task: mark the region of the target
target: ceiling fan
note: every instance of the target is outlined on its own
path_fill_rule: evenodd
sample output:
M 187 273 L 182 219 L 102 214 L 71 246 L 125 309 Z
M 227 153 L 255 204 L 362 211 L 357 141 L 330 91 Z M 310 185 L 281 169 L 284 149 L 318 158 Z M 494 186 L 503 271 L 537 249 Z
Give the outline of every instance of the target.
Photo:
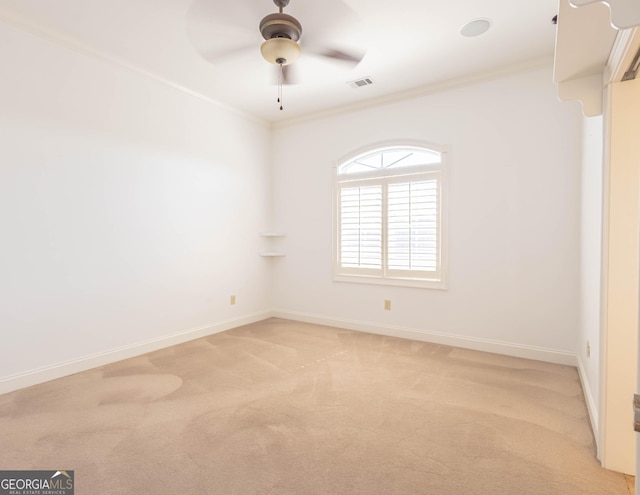
M 302 26 L 297 19 L 283 12 L 284 8 L 289 4 L 290 0 L 273 0 L 274 4 L 279 8 L 279 12 L 265 16 L 259 24 L 260 32 L 265 40 L 261 47 L 261 52 L 266 61 L 271 63 L 285 66 L 295 62 L 300 54 L 300 47 L 299 42 L 302 32 Z M 364 55 L 363 53 L 348 52 L 336 49 L 325 49 L 316 53 L 317 54 L 332 59 L 357 64 L 361 61 Z
M 265 15 L 259 23 L 259 32 L 264 40 L 260 46 L 255 28 L 249 29 L 263 14 L 264 0 L 232 0 L 219 7 L 217 0 L 196 0 L 187 15 L 187 34 L 196 51 L 209 62 L 218 65 L 231 62 L 251 53 L 258 53 L 258 45 L 263 58 L 276 66 L 279 86 L 296 83 L 298 76 L 290 67 L 302 53 L 304 58 L 318 57 L 327 62 L 352 68 L 364 58 L 365 50 L 351 45 L 347 46 L 340 44 L 339 33 L 352 33 L 360 27 L 360 21 L 353 11 L 340 0 L 323 0 L 321 8 L 317 5 L 311 6 L 309 2 L 294 6 L 304 13 L 305 6 L 312 9 L 306 17 L 307 24 L 303 40 L 301 23 L 294 16 L 284 13 L 284 8 L 289 5 L 290 0 L 272 0 L 279 12 Z

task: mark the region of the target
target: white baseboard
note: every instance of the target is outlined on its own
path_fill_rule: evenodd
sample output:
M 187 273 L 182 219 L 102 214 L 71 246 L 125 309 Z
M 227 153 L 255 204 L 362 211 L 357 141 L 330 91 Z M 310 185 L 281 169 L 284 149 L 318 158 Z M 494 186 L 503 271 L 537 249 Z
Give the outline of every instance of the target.
M 597 450 L 597 458 L 600 459 L 600 444 L 599 425 L 598 404 L 596 403 L 592 394 L 590 384 L 582 359 L 578 356 L 577 361 L 577 367 L 589 415 Z
M 564 351 L 512 343 L 475 338 L 387 325 L 382 325 L 375 323 L 350 320 L 296 312 L 275 308 L 271 316 L 292 320 L 340 328 L 414 340 L 494 353 L 516 357 L 572 366 L 577 366 L 577 357 L 575 353 Z
M 264 311 L 239 318 L 219 322 L 208 326 L 190 330 L 164 337 L 153 339 L 68 361 L 0 378 L 0 394 L 6 393 L 101 366 L 157 350 L 228 330 L 240 326 L 263 320 L 273 316 L 272 312 Z
M 26 372 L 0 378 L 0 394 L 6 393 L 108 364 L 231 329 L 240 326 L 274 317 L 340 328 L 445 345 L 511 356 L 573 366 L 578 366 L 578 360 L 575 354 L 569 352 L 490 340 L 379 324 L 276 309 L 272 311 L 266 311 L 216 323 L 209 326 L 190 330 L 165 337 L 145 341 Z M 597 411 L 585 382 L 586 376 L 583 370 L 579 368 L 594 430 L 597 431 L 597 413 L 594 420 L 593 413 Z

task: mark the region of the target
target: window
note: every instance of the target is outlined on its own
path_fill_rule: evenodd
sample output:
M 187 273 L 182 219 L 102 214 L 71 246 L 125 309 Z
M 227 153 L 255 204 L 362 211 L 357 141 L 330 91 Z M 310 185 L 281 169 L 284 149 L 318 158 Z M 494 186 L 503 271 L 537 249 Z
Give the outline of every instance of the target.
M 374 149 L 341 163 L 337 168 L 336 183 L 335 280 L 437 288 L 445 288 L 446 267 L 444 262 L 445 232 L 443 205 L 445 152 L 438 149 L 414 146 L 397 146 Z

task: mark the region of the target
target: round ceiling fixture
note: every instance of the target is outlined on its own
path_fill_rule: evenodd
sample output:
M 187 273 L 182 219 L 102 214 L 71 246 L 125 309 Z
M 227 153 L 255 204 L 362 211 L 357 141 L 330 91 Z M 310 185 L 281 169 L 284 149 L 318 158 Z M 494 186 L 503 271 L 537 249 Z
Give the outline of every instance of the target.
M 460 30 L 460 34 L 465 37 L 474 37 L 479 36 L 483 34 L 488 31 L 492 24 L 490 19 L 482 18 L 484 19 L 476 19 L 469 22 L 462 26 Z

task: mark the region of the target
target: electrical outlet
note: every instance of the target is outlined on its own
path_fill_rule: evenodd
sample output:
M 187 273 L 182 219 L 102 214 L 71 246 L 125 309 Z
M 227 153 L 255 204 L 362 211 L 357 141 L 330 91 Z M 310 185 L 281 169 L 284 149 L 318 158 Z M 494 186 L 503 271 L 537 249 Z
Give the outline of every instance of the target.
M 235 305 L 236 303 L 236 295 L 231 295 L 230 298 L 230 305 Z
M 589 341 L 587 341 L 586 346 L 586 357 L 589 358 L 590 356 L 590 345 Z
M 391 300 L 385 300 L 384 303 L 384 309 L 387 310 L 391 310 Z

